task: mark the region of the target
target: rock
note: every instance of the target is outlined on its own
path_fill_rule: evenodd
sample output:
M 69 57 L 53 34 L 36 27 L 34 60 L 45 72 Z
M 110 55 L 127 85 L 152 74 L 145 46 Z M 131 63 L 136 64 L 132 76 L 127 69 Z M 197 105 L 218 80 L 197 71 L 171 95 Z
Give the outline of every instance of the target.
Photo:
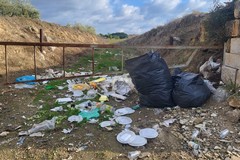
M 181 119 L 180 122 L 181 125 L 185 125 L 188 121 L 188 119 Z
M 226 32 L 225 32 L 227 37 L 235 37 L 240 36 L 240 20 L 234 20 L 230 21 L 227 21 L 225 26 L 226 30 Z
M 212 113 L 211 116 L 212 117 L 217 117 L 217 114 L 216 113 Z
M 233 96 L 228 99 L 229 105 L 230 106 L 234 108 L 236 108 L 240 109 L 240 98 L 236 97 L 237 96 Z
M 198 124 L 202 123 L 204 120 L 203 118 L 196 118 L 193 122 L 195 125 Z
M 233 151 L 233 147 L 229 145 L 227 149 L 227 151 L 231 151 L 229 152 Z
M 221 150 L 221 147 L 217 146 L 216 147 L 215 145 L 214 150 Z
M 1 133 L 0 132 L 0 137 L 4 137 L 8 135 L 10 133 L 6 131 L 5 131 Z
M 150 157 L 151 153 L 149 152 L 142 152 L 139 156 L 140 159 L 147 158 L 145 157 Z
M 238 109 L 236 109 L 232 111 L 228 111 L 226 114 L 226 115 L 228 118 L 228 120 L 234 123 L 237 123 L 239 121 L 240 117 L 240 110 Z
M 238 157 L 234 155 L 232 155 L 231 158 L 231 160 L 240 160 L 240 157 Z

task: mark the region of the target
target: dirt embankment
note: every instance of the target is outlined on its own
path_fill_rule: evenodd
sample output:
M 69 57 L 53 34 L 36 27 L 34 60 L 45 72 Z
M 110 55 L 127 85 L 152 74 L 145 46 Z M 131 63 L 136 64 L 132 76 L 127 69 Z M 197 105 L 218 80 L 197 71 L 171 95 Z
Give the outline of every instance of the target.
M 103 40 L 99 37 L 95 35 L 75 29 L 68 27 L 61 26 L 59 25 L 38 20 L 29 19 L 21 17 L 0 17 L 0 31 L 1 41 L 22 42 L 40 42 L 40 35 L 39 30 L 42 29 L 44 37 L 43 38 L 43 42 L 51 42 L 74 43 L 103 43 Z M 11 72 L 16 72 L 22 70 L 26 70 L 33 69 L 33 47 L 11 46 L 7 47 L 9 70 Z M 37 46 L 36 50 L 37 62 L 37 66 L 38 68 L 53 66 L 61 62 L 62 62 L 62 48 L 48 47 L 43 48 L 43 52 L 41 52 Z M 4 46 L 0 46 L 0 75 L 4 76 L 5 72 L 5 59 Z M 79 48 L 78 50 L 70 48 L 66 48 L 66 53 L 79 53 Z
M 134 37 L 126 41 L 126 44 L 137 45 L 161 46 L 170 45 L 170 36 L 174 40 L 172 41 L 174 46 L 203 46 L 224 45 L 222 44 L 218 44 L 211 39 L 211 37 L 208 37 L 206 30 L 203 23 L 207 20 L 207 14 L 201 13 L 196 13 L 192 14 L 186 16 L 182 18 L 177 19 L 163 26 L 160 26 L 149 31 L 139 36 Z M 158 50 L 167 62 L 169 66 L 177 65 L 181 64 L 185 64 L 193 52 L 195 50 Z M 206 61 L 210 56 L 214 55 L 214 58 L 221 58 L 222 54 L 222 50 L 209 50 L 199 50 L 193 60 L 187 68 L 190 71 L 197 72 L 200 65 Z

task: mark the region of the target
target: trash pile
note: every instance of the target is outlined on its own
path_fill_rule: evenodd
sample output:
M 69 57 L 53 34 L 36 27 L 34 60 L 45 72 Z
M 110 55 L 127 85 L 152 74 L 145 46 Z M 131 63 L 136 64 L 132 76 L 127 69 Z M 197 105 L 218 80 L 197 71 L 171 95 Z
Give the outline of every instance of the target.
M 199 107 L 204 104 L 211 94 L 211 88 L 213 91 L 213 86 L 207 85 L 208 81 L 206 83 L 198 74 L 183 72 L 179 69 L 175 70 L 172 77 L 171 74 L 166 63 L 163 58 L 161 58 L 159 53 L 155 52 L 151 52 L 144 55 L 126 61 L 126 68 L 129 73 L 136 88 L 139 93 L 140 101 L 140 105 L 142 106 L 158 108 L 173 107 L 177 105 L 181 107 L 187 108 L 192 107 Z

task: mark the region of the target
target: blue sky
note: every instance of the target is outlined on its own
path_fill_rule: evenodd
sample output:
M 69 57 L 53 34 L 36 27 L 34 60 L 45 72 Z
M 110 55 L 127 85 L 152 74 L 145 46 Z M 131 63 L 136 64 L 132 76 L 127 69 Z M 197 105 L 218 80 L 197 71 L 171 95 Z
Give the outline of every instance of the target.
M 125 32 L 129 34 L 140 34 L 150 30 L 156 27 L 167 23 L 174 19 L 179 18 L 194 11 L 207 12 L 212 8 L 213 4 L 213 0 L 40 0 L 30 0 L 33 6 L 37 8 L 40 12 L 42 20 L 59 24 L 64 25 L 69 24 L 80 23 L 85 25 L 89 25 L 95 27 L 97 33 L 104 33 L 102 34 L 117 32 Z M 219 0 L 222 2 L 228 2 L 231 0 Z

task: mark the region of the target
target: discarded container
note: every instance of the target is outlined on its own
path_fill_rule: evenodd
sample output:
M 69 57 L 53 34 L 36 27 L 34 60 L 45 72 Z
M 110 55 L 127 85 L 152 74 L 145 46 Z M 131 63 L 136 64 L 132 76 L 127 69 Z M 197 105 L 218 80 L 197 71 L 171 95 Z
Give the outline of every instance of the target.
M 80 123 L 83 119 L 84 118 L 80 115 L 73 115 L 69 117 L 68 116 L 68 121 L 72 123 L 73 122 L 75 122 Z
M 131 90 L 130 86 L 125 82 L 123 81 L 117 81 L 114 83 L 113 90 L 113 91 L 117 91 L 115 92 L 121 95 L 127 95 Z
M 130 146 L 138 147 L 143 146 L 147 144 L 147 139 L 141 136 L 137 135 L 136 135 L 133 140 L 132 142 L 128 143 Z
M 103 128 L 115 125 L 116 123 L 113 121 L 104 121 L 99 124 L 99 125 Z
M 194 130 L 191 137 L 193 140 L 196 139 L 200 132 L 199 130 L 195 129 Z
M 229 130 L 227 129 L 225 129 L 221 131 L 220 134 L 220 138 L 223 139 L 229 134 Z
M 196 143 L 192 141 L 189 141 L 188 144 L 189 147 L 196 150 L 200 149 L 200 146 Z
M 73 96 L 76 97 L 81 97 L 84 93 L 80 90 L 73 90 Z
M 36 87 L 34 85 L 24 84 L 19 83 L 21 84 L 16 84 L 14 85 L 16 89 L 21 89 L 26 88 L 30 89 Z
M 134 113 L 136 111 L 129 107 L 125 107 L 123 108 L 117 109 L 114 113 L 114 115 L 119 116 L 121 116 Z
M 58 106 L 60 107 L 57 107 L 50 109 L 51 111 L 58 112 L 63 111 L 63 107 L 62 106 Z
M 128 117 L 124 116 L 119 116 L 121 117 L 117 117 L 115 120 L 118 124 L 127 125 L 127 124 L 131 124 L 132 123 L 132 119 Z
M 149 139 L 156 138 L 158 135 L 158 133 L 155 129 L 151 128 L 143 128 L 145 129 L 141 129 L 139 132 L 139 135 L 145 138 L 151 138 Z
M 128 152 L 128 156 L 129 160 L 137 160 L 141 153 L 141 151 L 131 151 L 133 152 Z
M 116 139 L 117 137 L 118 142 L 122 143 L 123 144 L 127 144 L 132 142 L 135 138 L 136 134 L 132 131 L 128 130 L 125 130 L 121 132 L 117 135 Z

